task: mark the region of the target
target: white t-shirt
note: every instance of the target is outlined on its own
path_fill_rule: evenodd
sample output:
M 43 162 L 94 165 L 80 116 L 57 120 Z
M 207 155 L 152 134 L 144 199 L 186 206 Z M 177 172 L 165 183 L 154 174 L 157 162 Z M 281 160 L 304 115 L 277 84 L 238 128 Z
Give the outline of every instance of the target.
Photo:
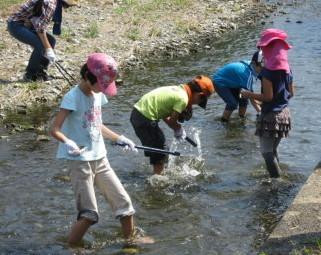
M 103 158 L 107 153 L 101 131 L 102 120 L 101 113 L 101 106 L 108 102 L 104 94 L 100 93 L 94 93 L 93 96 L 86 96 L 77 85 L 68 92 L 63 98 L 60 108 L 69 110 L 71 111 L 66 118 L 61 129 L 65 136 L 75 142 L 81 148 L 85 147 L 87 149 L 78 156 L 73 156 L 68 154 L 66 145 L 60 142 L 58 147 L 57 158 L 62 158 L 72 160 L 88 161 L 97 160 Z

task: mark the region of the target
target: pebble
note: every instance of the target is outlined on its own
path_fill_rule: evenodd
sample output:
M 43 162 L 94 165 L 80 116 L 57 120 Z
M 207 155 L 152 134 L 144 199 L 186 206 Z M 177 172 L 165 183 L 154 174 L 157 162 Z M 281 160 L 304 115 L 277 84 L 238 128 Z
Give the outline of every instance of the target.
M 36 141 L 38 141 L 39 143 L 39 141 L 43 142 L 46 141 L 50 141 L 51 139 L 49 136 L 45 135 L 38 135 L 36 139 Z

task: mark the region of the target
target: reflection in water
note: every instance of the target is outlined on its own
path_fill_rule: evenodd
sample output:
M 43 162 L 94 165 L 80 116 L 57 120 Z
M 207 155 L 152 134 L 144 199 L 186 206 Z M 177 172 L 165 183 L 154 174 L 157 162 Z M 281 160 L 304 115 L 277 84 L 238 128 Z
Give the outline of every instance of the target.
M 318 85 L 320 75 L 321 57 L 319 29 L 321 21 L 320 15 L 321 1 L 307 1 L 298 8 L 286 10 L 288 14 L 275 18 L 273 26 L 288 31 L 293 49 L 289 52 L 298 93 L 291 102 L 294 126 L 290 138 L 281 142 L 280 155 L 282 166 L 286 173 L 281 182 L 269 183 L 258 148 L 258 142 L 254 134 L 255 112 L 250 108 L 248 119 L 243 122 L 234 117 L 227 126 L 218 121 L 224 107 L 222 100 L 215 96 L 210 100 L 206 111 L 195 108 L 193 118 L 185 124 L 186 131 L 200 146 L 196 149 L 185 143 L 176 143 L 172 138 L 172 132 L 163 125 L 171 149 L 181 151 L 183 156 L 179 158 L 171 158 L 165 175 L 155 178 L 142 151 L 137 154 L 124 154 L 120 148 L 107 144 L 110 162 L 131 196 L 137 211 L 137 224 L 157 240 L 154 245 L 141 247 L 137 250 L 124 249 L 120 235 L 119 222 L 112 217 L 110 208 L 99 195 L 100 223 L 92 227 L 85 239 L 83 247 L 73 251 L 65 246 L 65 236 L 76 216 L 72 192 L 65 163 L 55 160 L 56 141 L 46 143 L 36 142 L 36 135 L 28 132 L 19 134 L 0 140 L 0 254 L 127 254 L 131 253 L 161 255 L 198 254 L 202 255 L 215 254 L 254 254 L 289 204 L 294 195 L 319 159 L 320 128 Z M 199 73 L 210 74 L 218 67 L 228 62 L 247 58 L 252 55 L 261 27 L 250 27 L 231 34 L 214 45 L 213 50 L 200 55 L 156 63 L 145 70 L 127 73 L 124 78 L 125 83 L 119 90 L 119 97 L 111 99 L 104 111 L 104 121 L 117 131 L 135 139 L 134 131 L 128 125 L 131 108 L 141 95 L 158 86 L 182 83 Z M 298 19 L 304 23 L 295 23 Z

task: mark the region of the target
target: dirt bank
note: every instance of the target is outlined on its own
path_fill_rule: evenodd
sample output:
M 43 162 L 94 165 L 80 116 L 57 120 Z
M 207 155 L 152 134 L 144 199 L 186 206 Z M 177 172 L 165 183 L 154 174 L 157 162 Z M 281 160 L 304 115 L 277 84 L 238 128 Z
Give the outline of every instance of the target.
M 96 51 L 104 52 L 115 57 L 119 63 L 123 72 L 130 68 L 146 66 L 151 59 L 160 58 L 170 58 L 194 53 L 205 50 L 216 50 L 210 45 L 228 31 L 237 29 L 241 26 L 251 26 L 258 22 L 264 22 L 265 18 L 277 9 L 278 4 L 271 4 L 259 3 L 253 0 L 236 0 L 232 1 L 212 0 L 167 0 L 157 1 L 151 0 L 109 1 L 81 1 L 81 6 L 68 9 L 64 14 L 63 34 L 58 38 L 56 50 L 57 55 L 63 66 L 67 67 L 78 80 L 79 67 L 89 53 Z M 6 13 L 2 12 L 0 23 L 1 40 L 0 45 L 0 118 L 5 119 L 8 110 L 17 110 L 24 114 L 28 115 L 28 109 L 40 104 L 51 106 L 55 104 L 57 100 L 69 86 L 53 66 L 49 73 L 59 78 L 48 83 L 25 83 L 21 80 L 32 48 L 18 42 L 10 36 L 6 30 Z

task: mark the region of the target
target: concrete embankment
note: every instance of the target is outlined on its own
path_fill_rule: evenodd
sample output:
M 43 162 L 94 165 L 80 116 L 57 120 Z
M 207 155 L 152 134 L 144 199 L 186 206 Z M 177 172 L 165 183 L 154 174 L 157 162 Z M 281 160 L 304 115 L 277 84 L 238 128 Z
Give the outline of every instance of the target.
M 314 171 L 303 186 L 295 198 L 292 204 L 285 213 L 283 217 L 274 230 L 270 235 L 261 250 L 262 250 L 263 254 L 283 255 L 294 254 L 321 254 L 319 241 L 321 237 L 321 161 L 317 166 Z M 306 253 L 307 250 L 310 253 Z

